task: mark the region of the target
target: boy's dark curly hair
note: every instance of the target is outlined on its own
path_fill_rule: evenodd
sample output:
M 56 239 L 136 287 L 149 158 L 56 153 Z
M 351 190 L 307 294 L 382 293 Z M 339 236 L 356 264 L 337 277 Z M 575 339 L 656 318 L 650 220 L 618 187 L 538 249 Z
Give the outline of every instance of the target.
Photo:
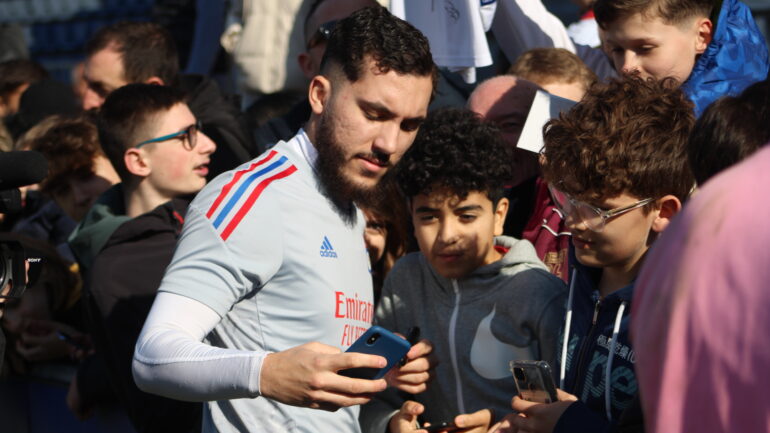
M 397 166 L 396 174 L 399 185 L 406 197 L 411 198 L 419 194 L 428 194 L 436 188 L 447 188 L 463 199 L 470 192 L 485 192 L 495 205 L 502 196 L 504 184 L 511 179 L 511 149 L 501 138 L 498 128 L 484 121 L 470 110 L 452 108 L 444 108 L 430 114 L 420 129 L 413 144 Z
M 595 203 L 626 193 L 641 198 L 659 198 L 670 193 L 684 203 L 695 182 L 687 160 L 687 142 L 695 121 L 692 103 L 678 87 L 677 81 L 670 78 L 659 81 L 651 79 L 644 80 L 636 76 L 628 76 L 608 83 L 594 85 L 573 109 L 548 122 L 544 127 L 544 160 L 542 170 L 545 180 L 581 200 Z

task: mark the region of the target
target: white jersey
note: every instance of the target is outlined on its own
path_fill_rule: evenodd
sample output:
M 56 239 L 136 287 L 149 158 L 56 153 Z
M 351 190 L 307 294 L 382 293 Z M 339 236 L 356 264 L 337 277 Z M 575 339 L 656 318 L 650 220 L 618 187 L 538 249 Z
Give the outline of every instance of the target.
M 200 192 L 190 206 L 174 258 L 166 273 L 159 291 L 185 296 L 207 305 L 222 317 L 206 340 L 212 345 L 240 351 L 278 352 L 315 340 L 345 350 L 370 326 L 373 310 L 373 296 L 368 257 L 363 239 L 364 219 L 357 209 L 353 221 L 345 220 L 321 191 L 313 168 L 316 152 L 303 130 L 288 142 L 281 142 L 260 157 L 218 177 Z M 358 432 L 358 407 L 342 408 L 334 413 L 285 405 L 263 397 L 209 401 L 204 410 L 204 431 L 295 432 Z

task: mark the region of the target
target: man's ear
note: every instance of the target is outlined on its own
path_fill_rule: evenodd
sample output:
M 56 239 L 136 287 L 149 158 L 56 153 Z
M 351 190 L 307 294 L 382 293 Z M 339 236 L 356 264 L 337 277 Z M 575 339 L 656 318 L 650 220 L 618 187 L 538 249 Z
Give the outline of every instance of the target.
M 144 81 L 145 84 L 164 85 L 165 85 L 165 83 L 161 78 L 156 76 L 152 76 Z
M 318 75 L 313 77 L 310 84 L 308 92 L 308 97 L 312 112 L 317 115 L 321 115 L 328 103 L 331 95 L 331 81 L 324 76 Z
M 695 44 L 696 42 L 696 46 L 695 46 L 697 54 L 702 54 L 706 49 L 710 43 L 713 37 L 713 24 L 710 19 L 706 18 L 701 18 L 696 20 L 695 25 L 697 34 Z
M 495 236 L 499 236 L 503 234 L 503 230 L 505 221 L 509 207 L 509 200 L 503 196 L 498 202 L 494 211 L 494 232 Z
M 667 195 L 658 200 L 659 206 L 658 214 L 652 224 L 652 230 L 658 233 L 660 233 L 664 231 L 670 223 L 672 219 L 682 208 L 682 204 L 676 196 L 672 195 Z
M 148 158 L 146 153 L 141 149 L 130 148 L 124 154 L 124 163 L 128 172 L 133 175 L 140 177 L 146 177 L 150 174 L 152 170 L 149 158 Z
M 306 52 L 301 52 L 297 58 L 298 64 L 303 73 L 307 79 L 311 80 L 315 75 L 313 66 L 313 62 L 311 56 Z

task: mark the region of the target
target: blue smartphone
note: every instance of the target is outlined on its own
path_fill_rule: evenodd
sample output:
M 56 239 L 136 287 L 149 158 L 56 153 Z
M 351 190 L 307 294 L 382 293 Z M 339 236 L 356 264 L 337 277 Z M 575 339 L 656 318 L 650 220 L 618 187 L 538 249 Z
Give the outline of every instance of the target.
M 368 354 L 373 354 L 385 357 L 387 361 L 387 365 L 381 369 L 373 368 L 356 368 L 341 370 L 337 373 L 349 377 L 373 380 L 381 378 L 405 356 L 411 347 L 411 344 L 405 339 L 379 326 L 372 326 L 358 339 L 350 346 L 346 352 L 356 352 Z

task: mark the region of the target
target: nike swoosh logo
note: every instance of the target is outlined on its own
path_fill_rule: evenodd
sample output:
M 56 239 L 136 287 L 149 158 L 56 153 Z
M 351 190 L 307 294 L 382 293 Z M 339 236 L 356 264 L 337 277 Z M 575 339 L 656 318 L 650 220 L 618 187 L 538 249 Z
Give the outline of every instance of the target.
M 470 359 L 471 365 L 475 372 L 486 379 L 491 380 L 499 380 L 510 376 L 509 362 L 512 360 L 525 359 L 530 359 L 532 356 L 529 349 L 525 347 L 519 347 L 501 342 L 493 334 L 491 327 L 496 311 L 496 304 L 491 313 L 484 318 L 480 323 L 478 327 L 471 346 Z

